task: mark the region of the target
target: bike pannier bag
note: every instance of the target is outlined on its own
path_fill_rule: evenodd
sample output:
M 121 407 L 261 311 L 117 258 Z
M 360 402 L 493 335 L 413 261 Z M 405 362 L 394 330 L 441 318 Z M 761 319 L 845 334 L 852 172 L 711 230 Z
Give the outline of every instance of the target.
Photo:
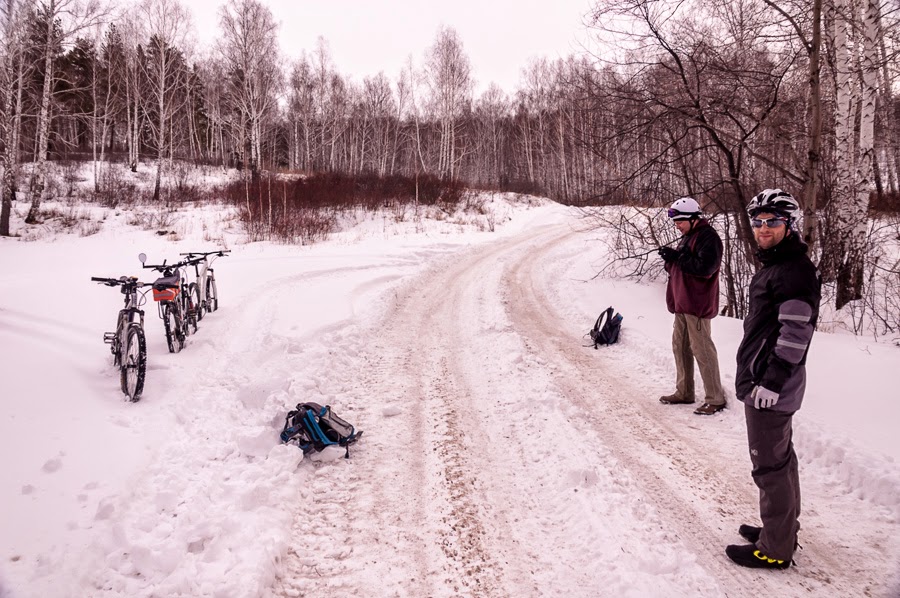
M 178 276 L 176 275 L 157 279 L 153 284 L 153 297 L 154 301 L 174 301 L 178 294 L 180 281 Z

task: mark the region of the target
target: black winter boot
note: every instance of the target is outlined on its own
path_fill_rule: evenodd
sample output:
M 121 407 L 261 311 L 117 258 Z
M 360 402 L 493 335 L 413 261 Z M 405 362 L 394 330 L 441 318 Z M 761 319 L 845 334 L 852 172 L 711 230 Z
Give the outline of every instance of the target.
M 761 534 L 762 529 L 763 528 L 746 524 L 742 524 L 739 528 L 738 532 L 741 537 L 754 544 L 758 541 Z

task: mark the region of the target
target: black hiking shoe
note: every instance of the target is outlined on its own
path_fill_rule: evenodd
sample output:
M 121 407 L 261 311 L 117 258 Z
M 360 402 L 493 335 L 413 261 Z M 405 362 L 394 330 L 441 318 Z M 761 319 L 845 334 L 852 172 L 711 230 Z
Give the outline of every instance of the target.
M 761 534 L 762 529 L 763 528 L 746 524 L 741 524 L 739 528 L 738 532 L 741 537 L 754 544 L 758 541 Z
M 782 560 L 771 558 L 761 553 L 754 543 L 745 545 L 730 545 L 726 547 L 725 553 L 732 561 L 741 566 L 751 568 L 770 569 L 781 570 L 789 568 L 792 564 L 792 560 Z
M 704 403 L 703 405 L 694 410 L 694 413 L 698 415 L 712 415 L 716 413 L 725 409 L 727 405 L 724 403 L 719 405 L 715 405 L 707 403 Z
M 659 400 L 661 404 L 691 404 L 695 402 L 695 398 L 693 396 L 688 398 L 682 397 L 676 394 L 661 396 Z

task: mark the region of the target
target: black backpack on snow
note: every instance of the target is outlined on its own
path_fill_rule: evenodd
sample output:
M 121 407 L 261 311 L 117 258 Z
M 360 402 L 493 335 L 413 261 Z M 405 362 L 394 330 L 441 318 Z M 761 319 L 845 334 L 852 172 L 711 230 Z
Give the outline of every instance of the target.
M 597 349 L 599 345 L 609 345 L 617 343 L 623 317 L 617 311 L 614 315 L 614 308 L 611 306 L 600 314 L 594 326 L 588 333 L 594 344 L 594 348 Z
M 345 458 L 349 458 L 349 445 L 355 443 L 361 436 L 363 432 L 355 430 L 353 426 L 333 413 L 330 406 L 324 406 L 314 403 L 302 403 L 287 414 L 285 424 L 280 436 L 282 443 L 293 443 L 298 445 L 305 454 L 322 451 L 325 447 L 335 445 L 346 448 Z

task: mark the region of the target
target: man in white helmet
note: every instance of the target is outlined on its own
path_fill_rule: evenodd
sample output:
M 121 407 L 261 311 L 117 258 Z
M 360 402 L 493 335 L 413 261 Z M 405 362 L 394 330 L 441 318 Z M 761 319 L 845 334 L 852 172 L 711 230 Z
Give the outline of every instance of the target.
M 663 247 L 658 250 L 669 276 L 666 294 L 668 310 L 675 315 L 672 342 L 676 368 L 676 391 L 659 399 L 662 404 L 693 404 L 696 400 L 694 386 L 694 358 L 697 362 L 704 385 L 705 396 L 704 403 L 693 412 L 699 415 L 711 415 L 727 407 L 720 376 L 717 351 L 711 337 L 711 319 L 717 315 L 719 304 L 719 272 L 723 249 L 722 241 L 716 232 L 702 216 L 698 202 L 692 198 L 684 197 L 675 201 L 668 211 L 668 216 L 683 236 L 675 248 Z
M 755 239 L 759 247 L 757 254 L 762 266 L 753 277 L 749 289 L 749 309 L 743 324 L 744 335 L 738 350 L 735 384 L 737 398 L 744 402 L 747 433 L 753 480 L 759 488 L 759 503 L 761 526 L 742 524 L 737 532 L 750 544 L 726 546 L 726 555 L 744 568 L 785 569 L 791 566 L 800 527 L 801 500 L 797 457 L 792 444 L 792 416 L 800 408 L 805 392 L 805 363 L 817 320 L 820 301 L 820 281 L 816 270 L 794 225 L 800 214 L 799 204 L 790 194 L 780 189 L 766 189 L 753 198 L 747 209 Z

